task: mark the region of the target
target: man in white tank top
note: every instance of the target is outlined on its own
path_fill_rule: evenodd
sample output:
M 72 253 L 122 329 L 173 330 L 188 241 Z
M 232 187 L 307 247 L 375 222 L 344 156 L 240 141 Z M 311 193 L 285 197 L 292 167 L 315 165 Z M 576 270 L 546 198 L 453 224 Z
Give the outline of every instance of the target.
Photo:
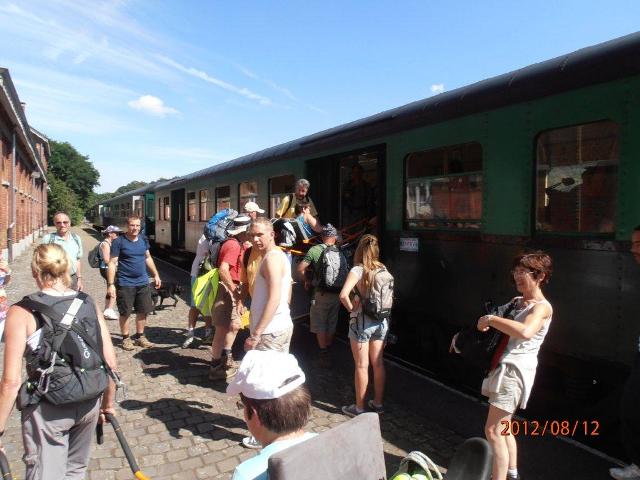
M 262 260 L 256 276 L 252 298 L 250 320 L 250 330 L 251 336 L 245 341 L 245 350 L 276 350 L 288 353 L 293 327 L 289 306 L 289 300 L 292 282 L 291 271 L 291 265 L 283 251 L 275 243 L 275 236 L 271 222 L 265 218 L 258 218 L 252 222 L 249 232 L 249 236 L 254 248 L 262 252 Z

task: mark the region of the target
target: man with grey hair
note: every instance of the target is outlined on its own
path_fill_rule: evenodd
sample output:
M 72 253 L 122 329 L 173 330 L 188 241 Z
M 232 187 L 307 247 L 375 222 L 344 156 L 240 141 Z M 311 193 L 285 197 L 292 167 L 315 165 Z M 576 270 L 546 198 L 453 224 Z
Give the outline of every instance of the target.
M 71 226 L 70 217 L 64 212 L 59 211 L 54 215 L 53 219 L 56 231 L 48 234 L 43 237 L 40 244 L 49 244 L 54 243 L 60 245 L 65 251 L 69 260 L 71 281 L 71 288 L 80 292 L 83 288 L 81 270 L 81 259 L 83 255 L 83 249 L 81 239 L 74 233 L 70 231 Z
M 289 194 L 281 198 L 280 204 L 275 214 L 277 218 L 296 218 L 295 209 L 296 204 L 300 202 L 305 202 L 309 204 L 311 216 L 317 217 L 318 213 L 312 200 L 308 195 L 310 187 L 310 182 L 305 179 L 298 179 L 296 182 L 293 194 Z

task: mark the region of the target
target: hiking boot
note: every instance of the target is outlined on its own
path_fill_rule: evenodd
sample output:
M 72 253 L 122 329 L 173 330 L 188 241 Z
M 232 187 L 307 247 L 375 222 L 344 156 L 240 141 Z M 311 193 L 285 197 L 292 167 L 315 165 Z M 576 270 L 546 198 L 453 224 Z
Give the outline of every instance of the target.
M 628 466 L 623 468 L 610 468 L 609 472 L 612 477 L 617 480 L 640 480 L 640 469 L 636 464 L 632 464 Z
M 135 345 L 130 337 L 127 337 L 122 340 L 121 348 L 126 351 L 131 351 L 135 349 Z
M 507 480 L 522 480 L 521 475 L 520 477 L 519 473 L 515 476 L 507 474 Z
M 228 365 L 225 363 L 221 363 L 215 366 L 210 367 L 208 375 L 209 380 L 213 381 L 226 380 L 230 379 L 237 373 L 238 369 L 232 361 L 232 365 Z
M 369 410 L 378 414 L 382 414 L 384 413 L 384 409 L 383 405 L 377 405 L 372 401 L 374 400 L 369 400 L 367 404 Z
M 103 315 L 105 319 L 112 320 L 117 320 L 119 317 L 118 313 L 112 309 L 108 308 L 104 310 Z
M 262 448 L 262 444 L 256 440 L 254 436 L 250 436 L 248 437 L 244 437 L 241 442 L 244 447 L 251 449 L 260 449 Z
M 134 344 L 143 348 L 149 348 L 154 347 L 154 344 L 149 341 L 146 337 L 145 335 L 140 335 L 139 337 L 134 340 Z
M 358 408 L 355 404 L 354 404 L 347 406 L 343 406 L 341 410 L 346 415 L 350 417 L 354 417 L 363 413 L 366 411 L 362 409 L 362 410 Z
M 185 349 L 189 347 L 193 342 L 194 340 L 194 336 L 193 331 L 191 331 L 186 334 L 186 337 L 182 345 L 182 348 Z

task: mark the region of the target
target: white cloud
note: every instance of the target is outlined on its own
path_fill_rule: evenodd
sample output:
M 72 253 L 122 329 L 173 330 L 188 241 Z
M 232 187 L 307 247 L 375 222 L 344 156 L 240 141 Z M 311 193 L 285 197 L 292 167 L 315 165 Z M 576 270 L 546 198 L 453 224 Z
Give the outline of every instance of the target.
M 161 99 L 151 95 L 144 95 L 135 100 L 129 101 L 128 104 L 131 108 L 141 111 L 150 115 L 160 117 L 162 118 L 169 114 L 177 114 L 178 112 L 176 109 L 166 106 Z
M 273 105 L 273 102 L 269 98 L 251 91 L 244 87 L 239 87 L 214 77 L 203 71 L 190 67 L 184 66 L 165 56 L 157 55 L 157 58 L 164 63 L 180 71 L 231 92 L 235 93 L 251 100 L 256 101 L 262 105 L 269 106 Z
M 430 88 L 431 92 L 435 94 L 437 94 L 442 93 L 445 89 L 444 84 L 440 83 L 441 84 L 432 84 Z

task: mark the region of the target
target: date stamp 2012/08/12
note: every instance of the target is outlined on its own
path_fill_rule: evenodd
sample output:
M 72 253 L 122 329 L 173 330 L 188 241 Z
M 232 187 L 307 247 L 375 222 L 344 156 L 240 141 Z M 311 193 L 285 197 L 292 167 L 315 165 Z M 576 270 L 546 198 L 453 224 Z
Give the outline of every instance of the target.
M 574 437 L 579 436 L 599 436 L 600 423 L 596 420 L 521 420 L 501 420 L 502 429 L 500 434 L 504 436 L 512 435 L 515 436 L 547 436 L 545 435 Z

